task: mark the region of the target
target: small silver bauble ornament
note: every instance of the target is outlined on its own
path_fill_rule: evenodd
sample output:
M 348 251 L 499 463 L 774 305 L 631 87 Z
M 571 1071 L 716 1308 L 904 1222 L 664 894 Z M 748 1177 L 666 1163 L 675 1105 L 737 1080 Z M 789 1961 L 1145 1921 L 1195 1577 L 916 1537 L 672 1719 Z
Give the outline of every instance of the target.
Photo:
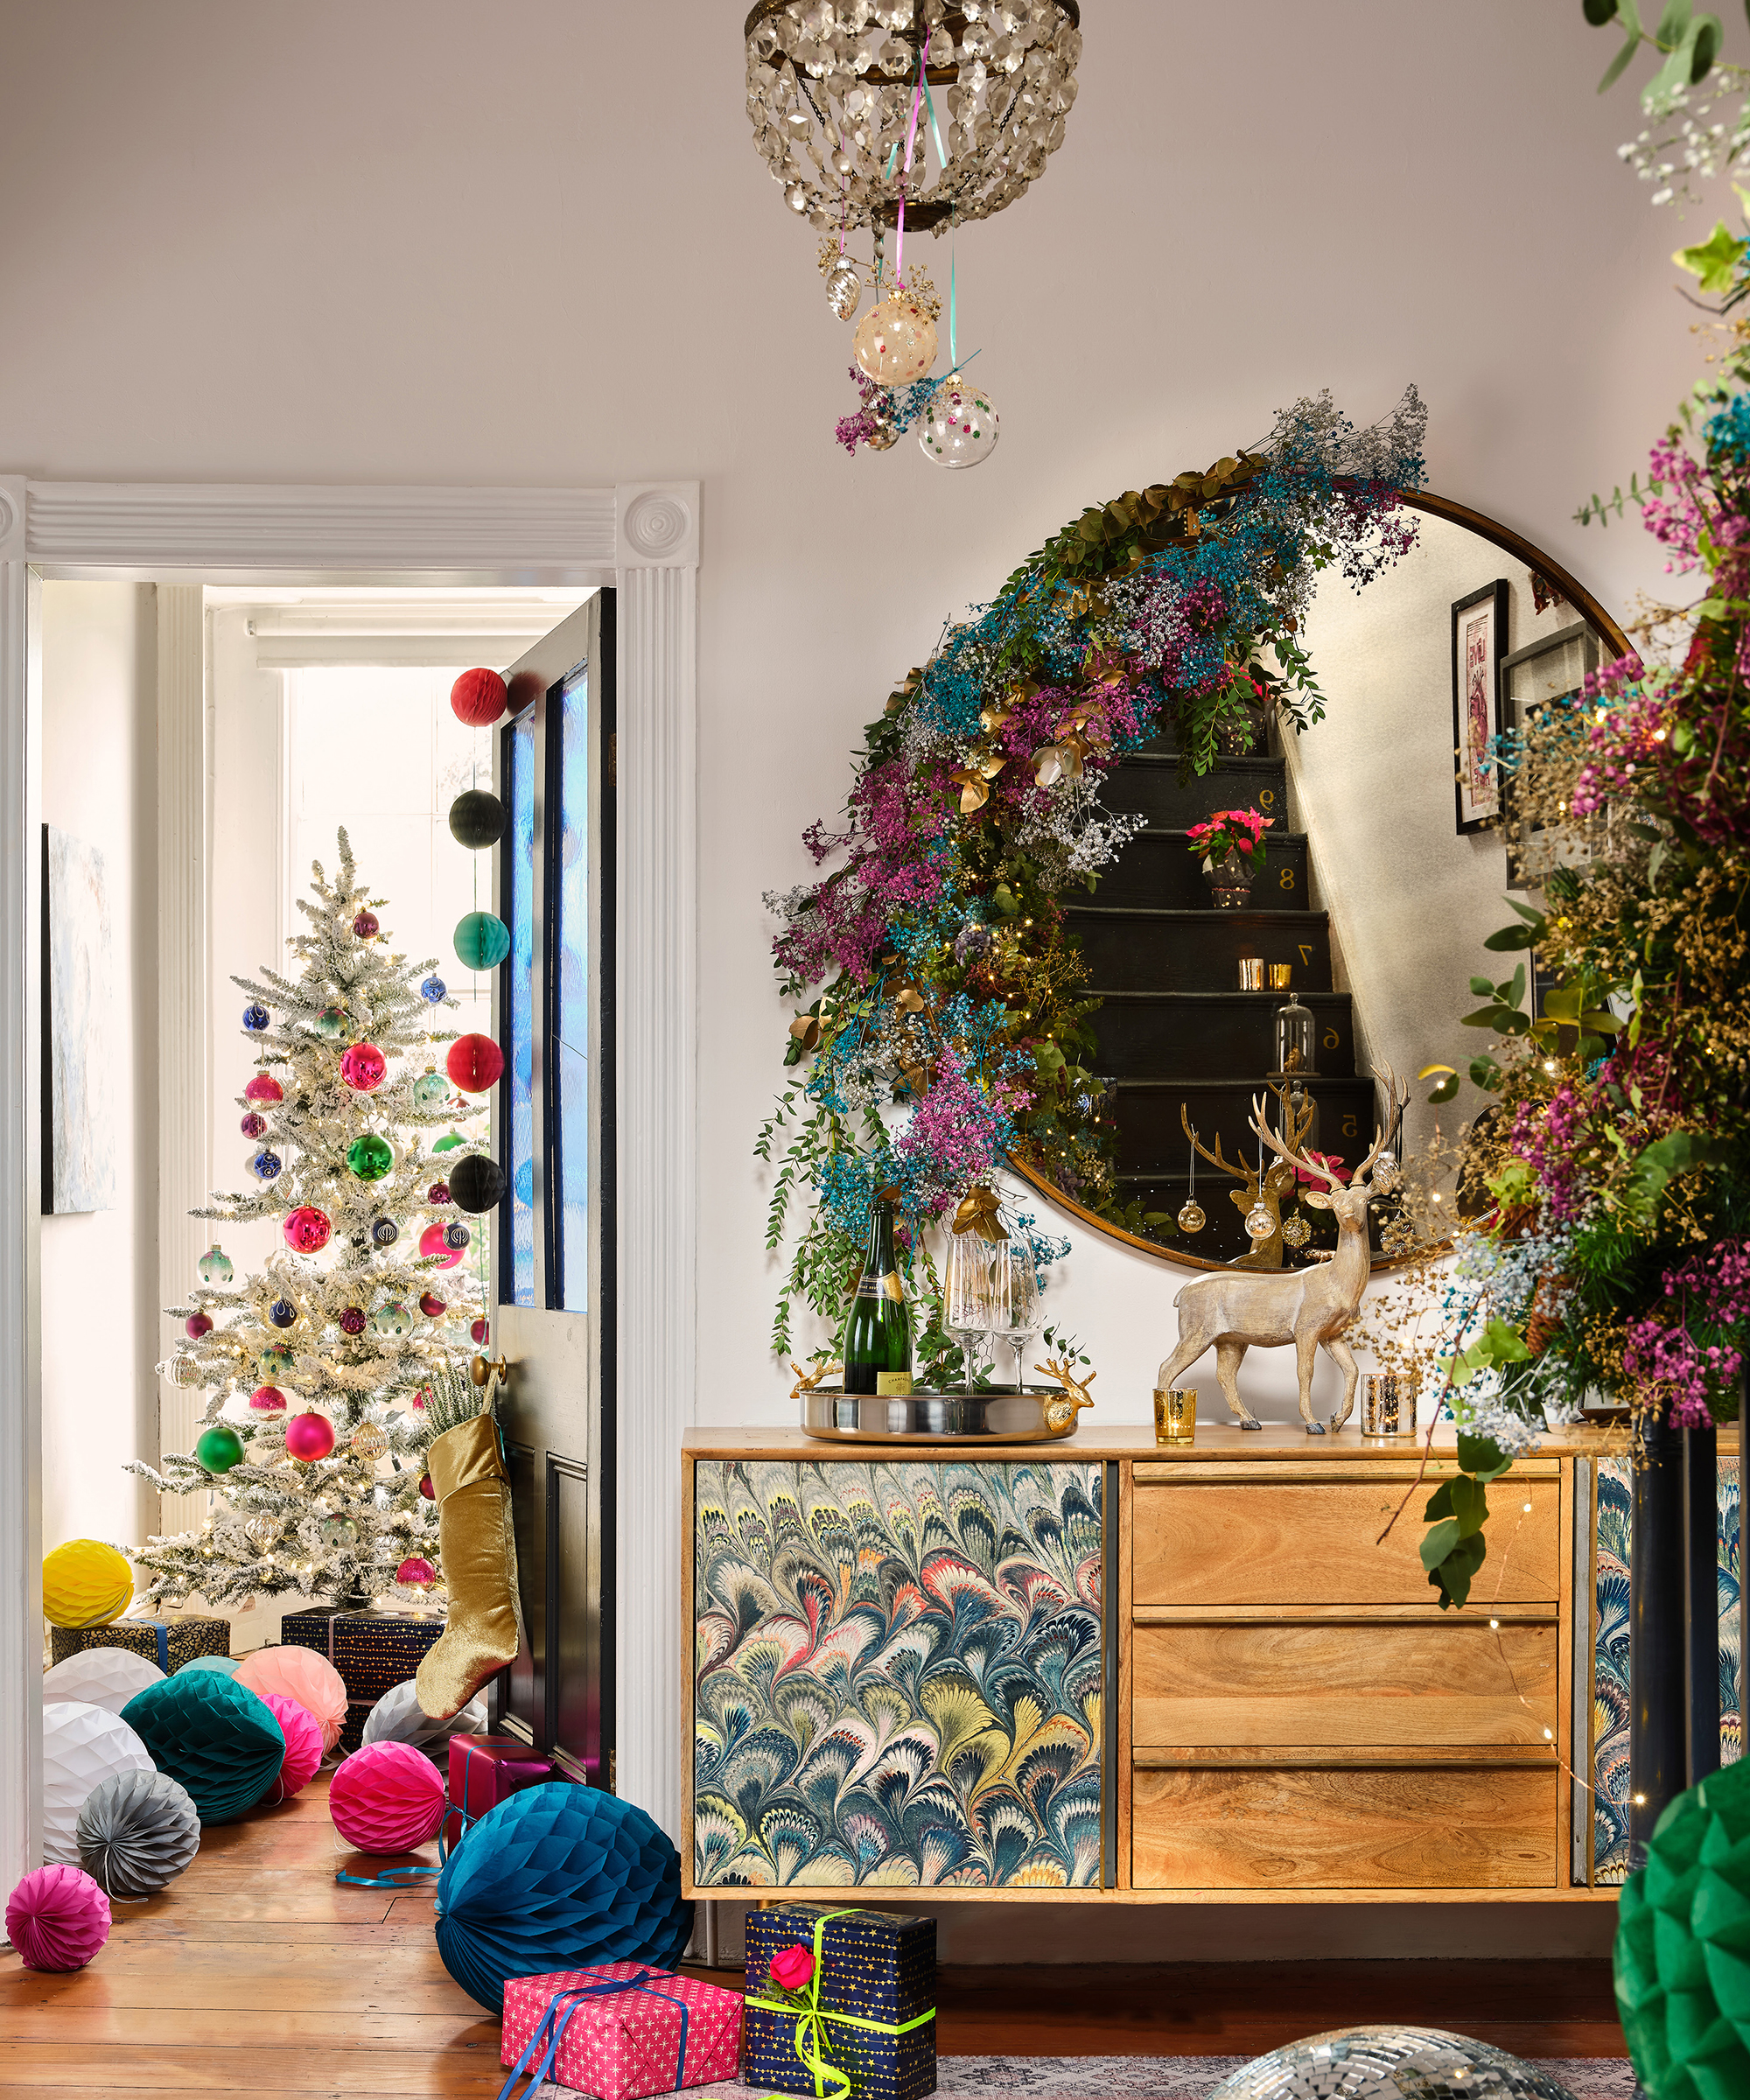
M 1181 1229 L 1190 1235 L 1202 1230 L 1207 1222 L 1206 1214 L 1201 1207 L 1194 1199 L 1186 1201 L 1179 1213 L 1177 1221 Z
M 1246 1232 L 1255 1241 L 1265 1239 L 1278 1229 L 1278 1222 L 1262 1203 L 1257 1203 L 1248 1212 L 1243 1221 Z
M 1377 1193 L 1389 1194 L 1396 1188 L 1402 1177 L 1402 1166 L 1394 1154 L 1385 1153 L 1376 1162 L 1369 1177 L 1370 1185 Z
M 1485 2043 L 1446 2031 L 1394 2026 L 1361 2026 L 1316 2035 L 1258 2058 L 1216 2087 L 1208 2100 L 1575 2100 L 1572 2090 L 1536 2067 Z
M 870 451 L 882 452 L 892 448 L 898 441 L 900 433 L 893 423 L 894 402 L 891 394 L 883 393 L 875 396 L 867 406 L 873 429 L 864 442 Z
M 264 1552 L 273 1545 L 279 1534 L 279 1522 L 271 1516 L 262 1516 L 249 1519 L 243 1527 L 244 1536 L 248 1544 L 259 1552 Z M 284 1448 L 283 1434 L 279 1440 L 280 1449 Z M 252 1443 L 259 1443 L 261 1438 L 252 1438 Z
M 855 314 L 860 303 L 863 287 L 861 273 L 850 263 L 841 263 L 832 273 L 828 281 L 827 290 L 830 305 L 836 317 L 847 323 Z
M 1281 1229 L 1283 1240 L 1292 1248 L 1298 1249 L 1306 1243 L 1311 1234 L 1311 1227 L 1304 1216 L 1297 1211 L 1283 1222 Z

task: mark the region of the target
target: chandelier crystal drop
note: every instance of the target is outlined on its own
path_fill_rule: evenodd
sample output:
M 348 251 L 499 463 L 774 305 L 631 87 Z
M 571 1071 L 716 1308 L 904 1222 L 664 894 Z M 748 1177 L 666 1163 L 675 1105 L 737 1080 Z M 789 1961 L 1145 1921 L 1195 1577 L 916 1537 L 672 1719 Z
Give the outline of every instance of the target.
M 746 21 L 747 108 L 756 143 L 792 209 L 817 227 L 836 231 L 897 226 L 903 195 L 906 230 L 934 232 L 993 215 L 1022 195 L 1060 144 L 1077 90 L 1074 72 L 1082 46 L 1077 0 L 759 0 Z M 905 168 L 921 52 L 933 107 L 920 124 L 910 171 Z

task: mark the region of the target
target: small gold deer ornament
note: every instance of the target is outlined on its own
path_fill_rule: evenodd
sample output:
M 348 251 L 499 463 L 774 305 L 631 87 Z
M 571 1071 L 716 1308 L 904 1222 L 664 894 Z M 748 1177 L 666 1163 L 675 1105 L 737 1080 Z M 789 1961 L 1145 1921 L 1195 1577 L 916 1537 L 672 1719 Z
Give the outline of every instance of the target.
M 1055 1380 L 1065 1389 L 1063 1393 L 1047 1399 L 1043 1410 L 1046 1427 L 1054 1436 L 1067 1434 L 1074 1425 L 1081 1409 L 1092 1407 L 1095 1404 L 1088 1390 L 1098 1375 L 1091 1370 L 1084 1381 L 1074 1378 L 1068 1359 L 1061 1362 L 1048 1358 L 1046 1362 L 1035 1366 L 1035 1369 Z

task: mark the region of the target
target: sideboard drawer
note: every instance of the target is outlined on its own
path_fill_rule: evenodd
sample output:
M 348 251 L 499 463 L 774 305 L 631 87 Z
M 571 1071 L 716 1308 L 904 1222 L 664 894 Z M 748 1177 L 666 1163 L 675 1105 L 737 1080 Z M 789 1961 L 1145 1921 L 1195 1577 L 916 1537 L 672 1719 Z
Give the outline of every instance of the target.
M 1552 1740 L 1558 1723 L 1558 1632 L 1555 1624 L 1505 1624 L 1496 1633 L 1482 1617 L 1452 1614 L 1441 1621 L 1191 1621 L 1135 1626 L 1131 1736 L 1136 1746 L 1165 1747 L 1516 1746 Z
M 1253 1480 L 1199 1482 L 1207 1469 L 1188 1467 L 1168 1485 L 1138 1485 L 1134 1494 L 1133 1600 L 1139 1606 L 1361 1603 L 1430 1603 L 1435 1598 L 1419 1558 L 1423 1508 L 1436 1481 L 1423 1483 L 1382 1544 L 1376 1543 L 1408 1485 L 1395 1480 L 1272 1478 L 1262 1466 Z M 1559 1594 L 1559 1480 L 1527 1477 L 1516 1471 L 1491 1488 L 1487 1558 L 1472 1588 L 1473 1603 L 1555 1602 Z
M 1433 1768 L 1361 1768 L 1137 1769 L 1133 1774 L 1132 1880 L 1138 1890 L 1228 1888 L 1469 1889 L 1555 1887 L 1558 1876 L 1558 1773 L 1554 1768 L 1450 1767 Z

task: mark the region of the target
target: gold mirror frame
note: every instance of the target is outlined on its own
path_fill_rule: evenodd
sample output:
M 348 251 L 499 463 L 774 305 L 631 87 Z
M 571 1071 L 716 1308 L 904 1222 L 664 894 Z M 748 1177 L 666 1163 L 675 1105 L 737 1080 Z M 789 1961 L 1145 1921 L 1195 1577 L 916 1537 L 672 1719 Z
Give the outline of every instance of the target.
M 1627 654 L 1632 646 L 1623 630 L 1592 594 L 1558 563 L 1512 528 L 1448 498 L 1424 491 L 1404 494 L 1406 506 L 1459 525 L 1513 556 L 1557 585 L 1572 606 L 1610 645 L 1615 657 Z M 1011 1170 L 1053 1206 L 1110 1239 L 1170 1264 L 1193 1270 L 1226 1270 L 1232 1264 L 1194 1256 L 1144 1238 L 1097 1216 L 1026 1164 L 1012 1156 L 1007 1162 Z M 1450 1248 L 1450 1241 L 1410 1254 L 1376 1257 L 1370 1264 L 1373 1274 L 1390 1272 Z

